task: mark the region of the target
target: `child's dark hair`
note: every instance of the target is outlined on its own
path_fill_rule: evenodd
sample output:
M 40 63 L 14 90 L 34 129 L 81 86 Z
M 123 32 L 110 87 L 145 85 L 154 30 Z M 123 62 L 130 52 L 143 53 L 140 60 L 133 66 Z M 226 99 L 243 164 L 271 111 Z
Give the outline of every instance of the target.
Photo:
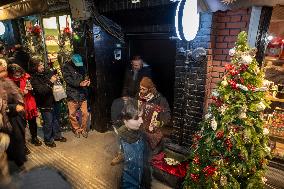
M 141 113 L 142 110 L 143 109 L 138 107 L 138 101 L 134 99 L 130 98 L 125 101 L 125 104 L 120 116 L 121 120 L 127 120 L 134 119 L 138 119 L 140 113 Z

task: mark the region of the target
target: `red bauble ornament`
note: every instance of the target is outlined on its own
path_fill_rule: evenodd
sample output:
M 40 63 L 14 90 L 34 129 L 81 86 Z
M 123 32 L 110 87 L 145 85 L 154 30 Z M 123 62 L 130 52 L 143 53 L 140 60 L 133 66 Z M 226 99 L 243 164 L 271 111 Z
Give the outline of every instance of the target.
M 194 134 L 193 137 L 193 142 L 196 143 L 197 142 L 202 138 L 200 134 Z
M 217 169 L 218 168 L 213 167 L 215 166 L 208 165 L 210 166 L 207 166 L 202 170 L 206 177 L 208 177 L 214 175 L 214 174 Z
M 239 75 L 239 71 L 234 69 L 230 70 L 229 73 L 233 76 L 237 75 L 238 73 Z
M 233 146 L 233 145 L 230 139 L 228 137 L 225 141 L 225 144 L 228 151 L 232 151 L 231 150 Z
M 31 29 L 32 34 L 36 35 L 40 35 L 41 31 L 41 27 L 39 25 L 35 25 L 32 29 L 32 31 Z
M 63 31 L 65 34 L 71 34 L 71 31 L 69 27 L 65 27 Z
M 200 160 L 199 156 L 195 156 L 193 159 L 193 162 L 198 165 L 200 165 Z
M 244 79 L 243 78 L 239 78 L 240 83 L 243 84 L 244 84 Z
M 244 64 L 243 63 L 240 67 L 239 71 L 242 72 L 246 71 L 248 69 L 248 65 Z
M 216 138 L 219 139 L 223 138 L 224 134 L 224 131 L 218 131 L 216 134 Z
M 190 175 L 191 179 L 195 182 L 198 182 L 199 180 L 199 176 L 200 175 L 196 174 L 191 173 Z
M 214 96 L 212 96 L 212 101 L 213 99 L 217 107 L 221 107 L 223 105 L 223 101 L 220 99 Z
M 247 87 L 249 90 L 254 91 L 255 91 L 255 86 L 254 86 L 250 84 L 248 84 Z
M 233 89 L 237 89 L 237 85 L 236 81 L 235 81 L 231 79 L 231 80 L 228 81 L 230 85 Z
M 234 70 L 235 68 L 236 67 L 232 64 L 227 64 L 226 63 L 225 68 L 227 71 Z

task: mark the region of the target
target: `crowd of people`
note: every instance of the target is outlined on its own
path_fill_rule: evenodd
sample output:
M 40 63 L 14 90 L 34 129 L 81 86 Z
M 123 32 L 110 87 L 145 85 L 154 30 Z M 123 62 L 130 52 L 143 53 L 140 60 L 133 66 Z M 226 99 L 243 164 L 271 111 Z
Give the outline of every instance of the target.
M 28 126 L 31 137 L 30 143 L 37 146 L 43 145 L 37 134 L 38 125 L 37 118 L 40 114 L 42 118 L 43 141 L 44 145 L 52 148 L 57 146 L 55 142 L 66 142 L 67 140 L 62 134 L 56 109 L 57 102 L 54 93 L 54 86 L 63 79 L 66 84 L 66 93 L 70 124 L 75 137 L 88 137 L 87 124 L 89 116 L 87 105 L 87 88 L 91 84 L 83 64 L 82 57 L 78 54 L 73 54 L 70 59 L 66 62 L 62 68 L 62 78 L 56 72 L 45 67 L 44 63 L 38 59 L 31 58 L 28 53 L 24 51 L 20 45 L 16 45 L 14 53 L 8 57 L 3 56 L 3 52 L 0 53 L 0 90 L 1 94 L 0 99 L 0 147 L 1 153 L 0 170 L 0 182 L 8 182 L 9 180 L 7 164 L 1 162 L 6 162 L 8 159 L 15 162 L 20 169 L 24 169 L 24 164 L 26 160 L 26 155 L 30 152 L 26 146 L 25 129 Z M 151 158 L 153 154 L 157 153 L 162 144 L 163 138 L 161 127 L 170 123 L 171 117 L 170 109 L 167 100 L 158 92 L 152 79 L 152 75 L 150 67 L 144 63 L 140 56 L 134 56 L 131 61 L 131 68 L 125 72 L 125 80 L 121 98 L 114 100 L 113 104 L 111 108 L 113 126 L 119 140 L 120 148 L 115 158 L 111 161 L 111 165 L 116 165 L 123 162 L 124 164 L 121 186 L 123 188 L 150 188 L 151 172 L 149 164 Z M 81 113 L 81 118 L 78 120 L 78 109 Z

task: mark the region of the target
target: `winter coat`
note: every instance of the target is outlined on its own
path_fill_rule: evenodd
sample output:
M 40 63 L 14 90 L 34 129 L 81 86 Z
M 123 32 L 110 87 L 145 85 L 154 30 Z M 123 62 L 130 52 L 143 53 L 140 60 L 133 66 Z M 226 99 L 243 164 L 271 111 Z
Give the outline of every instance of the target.
M 133 80 L 134 71 L 132 69 L 128 69 L 125 74 L 124 83 L 123 91 L 122 92 L 122 96 L 124 96 L 135 97 L 139 91 L 140 83 L 143 77 L 147 77 L 152 78 L 151 70 L 148 65 L 147 67 L 143 67 L 138 71 L 137 76 L 135 80 Z
M 8 114 L 10 115 L 14 115 L 15 114 L 14 109 L 15 111 L 15 103 L 18 104 L 22 104 L 23 102 L 23 98 L 19 90 L 11 80 L 6 78 L 0 78 L 0 87 L 1 101 L 0 105 L 1 115 L 1 119 L 0 132 L 9 133 L 11 132 L 12 128 L 12 127 L 9 121 Z
M 26 124 L 25 120 L 25 116 L 24 112 L 17 112 L 16 110 L 16 106 L 19 105 L 23 105 L 24 107 L 24 101 L 21 93 L 19 89 L 10 79 L 4 78 L 0 78 L 0 85 L 4 93 L 0 93 L 3 99 L 7 103 L 6 110 L 6 115 L 8 116 L 8 120 L 10 124 L 12 129 L 8 132 L 10 137 L 10 144 L 7 150 L 8 159 L 11 160 L 15 161 L 15 162 L 18 166 L 22 166 L 26 160 L 25 149 L 25 128 Z
M 32 93 L 32 91 L 29 91 L 28 93 L 24 95 L 24 101 L 25 107 L 26 119 L 29 120 L 33 119 L 33 118 L 38 116 L 37 107 L 35 99 Z M 20 89 L 23 94 L 28 80 L 30 79 L 30 75 L 26 73 L 21 77 L 19 78 L 10 77 L 11 80 L 15 82 L 15 83 Z
M 163 135 L 160 129 L 163 125 L 168 125 L 171 119 L 171 114 L 169 106 L 167 101 L 161 94 L 157 92 L 157 93 L 153 95 L 150 99 L 144 99 L 138 96 L 139 100 L 139 104 L 143 107 L 143 113 L 142 117 L 143 121 L 141 128 L 145 133 L 147 137 L 149 144 L 153 150 L 154 149 L 157 148 L 156 147 L 160 142 L 163 136 Z M 153 130 L 150 130 L 150 127 L 153 123 L 153 118 L 155 113 L 157 113 L 156 121 L 160 122 L 159 123 L 159 126 L 153 128 Z
M 52 73 L 48 71 L 46 71 L 42 73 L 36 73 L 32 75 L 31 80 L 31 84 L 33 88 L 34 96 L 36 100 L 36 103 L 39 108 L 49 110 L 53 108 L 55 102 L 53 94 L 53 84 L 50 80 L 51 76 L 52 78 Z
M 80 84 L 84 79 L 85 71 L 83 67 L 77 67 L 72 63 L 66 63 L 63 67 L 63 77 L 66 83 L 66 88 L 67 100 L 73 100 L 71 101 L 81 102 L 86 100 L 87 94 L 87 88 L 85 87 L 81 87 Z

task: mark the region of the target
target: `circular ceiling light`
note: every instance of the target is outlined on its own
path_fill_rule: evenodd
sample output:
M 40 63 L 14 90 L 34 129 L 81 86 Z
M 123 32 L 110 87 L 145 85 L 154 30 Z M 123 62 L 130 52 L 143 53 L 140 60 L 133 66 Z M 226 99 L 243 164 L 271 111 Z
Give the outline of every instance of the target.
M 197 10 L 197 0 L 182 0 L 178 3 L 176 11 L 175 22 L 176 34 L 179 39 L 182 40 L 190 41 L 194 39 L 198 31 L 199 27 L 199 14 Z
M 0 35 L 3 35 L 5 32 L 5 27 L 3 23 L 3 22 L 0 21 Z

